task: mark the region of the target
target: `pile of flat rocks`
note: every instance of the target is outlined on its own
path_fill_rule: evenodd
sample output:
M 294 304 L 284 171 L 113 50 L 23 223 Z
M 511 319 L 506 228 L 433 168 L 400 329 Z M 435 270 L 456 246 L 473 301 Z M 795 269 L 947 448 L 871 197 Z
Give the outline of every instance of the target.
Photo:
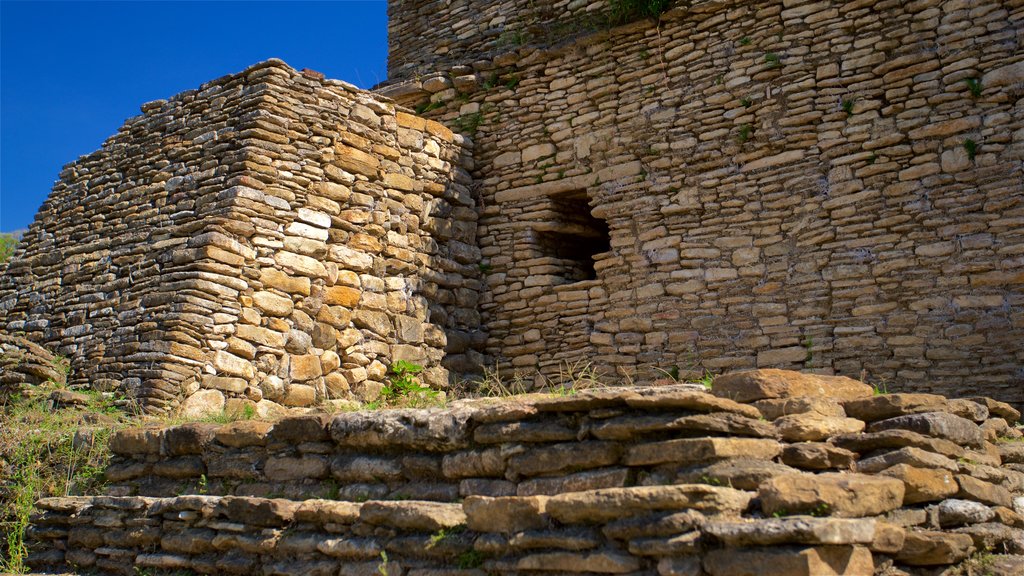
M 851 378 L 757 369 L 719 376 L 709 391 L 693 384 L 593 389 L 570 394 L 456 401 L 446 409 L 365 412 L 258 422 L 131 429 L 113 437 L 115 481 L 108 496 L 55 498 L 40 500 L 30 533 L 33 566 L 40 568 L 67 566 L 116 573 L 161 569 L 230 574 L 380 574 L 416 576 L 507 574 L 657 574 L 661 576 L 1022 574 L 1024 568 L 1024 436 L 1016 426 L 1021 413 L 1008 404 L 985 398 L 950 399 L 930 394 L 882 394 Z M 155 494 L 177 474 L 180 494 Z

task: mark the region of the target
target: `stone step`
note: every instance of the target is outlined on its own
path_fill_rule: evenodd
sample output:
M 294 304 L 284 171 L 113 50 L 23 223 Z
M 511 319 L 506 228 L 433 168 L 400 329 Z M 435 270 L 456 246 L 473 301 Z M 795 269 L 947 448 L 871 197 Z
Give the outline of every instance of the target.
M 871 574 L 876 567 L 973 566 L 979 552 L 1024 553 L 1024 473 L 1016 445 L 1021 434 L 1004 415 L 990 417 L 989 403 L 979 400 L 892 399 L 874 402 L 856 382 L 803 376 L 791 391 L 780 385 L 779 370 L 732 380 L 715 394 L 686 385 L 592 390 L 566 396 L 541 395 L 455 402 L 447 408 L 298 416 L 272 422 L 197 423 L 121 431 L 112 438 L 109 495 L 44 499 L 29 531 L 33 567 L 70 565 L 125 575 L 137 570 L 191 570 L 202 573 L 307 574 L 381 574 L 412 576 L 561 573 L 681 574 L 734 575 L 754 565 L 757 574 Z M 743 390 L 747 404 L 720 396 Z M 843 406 L 856 401 L 857 418 L 850 418 Z M 811 389 L 823 391 L 822 397 L 799 396 Z

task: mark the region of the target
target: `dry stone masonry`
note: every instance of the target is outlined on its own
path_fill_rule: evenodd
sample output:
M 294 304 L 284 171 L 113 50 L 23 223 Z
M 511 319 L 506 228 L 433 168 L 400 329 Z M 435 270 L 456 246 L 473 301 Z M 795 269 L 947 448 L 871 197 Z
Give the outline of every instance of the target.
M 448 373 L 440 364 L 450 331 L 470 350 L 479 322 L 477 307 L 479 250 L 475 245 L 476 211 L 470 194 L 466 140 L 441 125 L 395 109 L 393 105 L 341 82 L 300 74 L 278 61 L 269 61 L 168 100 L 150 103 L 98 152 L 68 166 L 0 282 L 0 315 L 5 329 L 51 347 L 71 359 L 76 383 L 121 391 L 138 399 L 148 412 L 173 408 L 184 397 L 183 413 L 193 416 L 248 404 L 262 415 L 286 406 L 307 406 L 333 398 L 374 399 L 393 360 L 408 360 L 424 366 L 423 380 L 439 389 L 448 386 Z
M 959 395 L 967 386 L 1016 404 L 1024 400 L 1024 321 L 1021 286 L 1024 281 L 1024 115 L 1024 6 L 1018 1 L 835 1 L 785 0 L 674 2 L 657 22 L 647 19 L 613 28 L 600 24 L 604 2 L 507 0 L 486 2 L 392 1 L 390 83 L 378 91 L 472 135 L 481 219 L 478 234 L 486 276 L 480 304 L 490 358 L 506 373 L 547 374 L 584 359 L 619 379 L 650 377 L 674 365 L 699 372 L 774 366 L 888 380 L 892 389 Z
M 70 358 L 73 384 L 117 390 L 151 413 L 181 409 L 188 415 L 249 408 L 263 415 L 337 399 L 374 400 L 396 359 L 424 365 L 424 381 L 436 388 L 488 368 L 536 388 L 587 366 L 616 382 L 647 381 L 665 370 L 690 375 L 759 367 L 780 367 L 880 381 L 890 390 L 959 394 L 966 387 L 1018 405 L 1024 402 L 1024 124 L 1020 108 L 1024 89 L 1024 8 L 1018 0 L 817 2 L 788 0 L 674 2 L 659 18 L 623 22 L 604 0 L 390 1 L 390 80 L 372 93 L 270 60 L 169 99 L 148 104 L 97 152 L 67 166 L 0 282 L 0 327 Z
M 626 19 L 605 0 L 389 0 L 389 81 L 371 92 L 272 59 L 165 100 L 148 103 L 96 152 L 67 166 L 0 279 L 0 388 L 63 378 L 70 360 L 70 385 L 116 392 L 148 414 L 259 416 L 232 422 L 139 427 L 114 434 L 105 495 L 42 499 L 27 535 L 33 567 L 124 574 L 164 570 L 214 574 L 442 576 L 573 574 L 692 576 L 1024 574 L 1024 436 L 1018 426 L 1024 378 L 1024 0 L 776 0 L 671 2 L 659 18 Z M 344 411 L 377 399 L 399 360 L 421 365 L 421 382 L 438 390 L 489 367 L 481 387 L 535 391 L 502 399 L 462 399 L 434 409 Z M 567 382 L 648 383 L 654 386 L 580 388 Z M 718 373 L 710 389 L 676 379 Z
M 190 570 L 214 574 L 435 575 L 620 574 L 674 576 L 914 575 L 983 573 L 1009 576 L 1024 571 L 1024 439 L 1016 425 L 1021 414 L 1007 404 L 985 398 L 953 399 L 927 394 L 875 395 L 871 387 L 851 379 L 765 369 L 717 377 L 710 393 L 698 385 L 595 389 L 562 396 L 537 394 L 505 399 L 462 400 L 447 408 L 292 417 L 271 423 L 257 421 L 141 428 L 118 432 L 111 442 L 117 457 L 107 470 L 108 496 L 44 499 L 30 531 L 33 565 L 39 569 L 63 567 L 127 574 L 146 569 Z

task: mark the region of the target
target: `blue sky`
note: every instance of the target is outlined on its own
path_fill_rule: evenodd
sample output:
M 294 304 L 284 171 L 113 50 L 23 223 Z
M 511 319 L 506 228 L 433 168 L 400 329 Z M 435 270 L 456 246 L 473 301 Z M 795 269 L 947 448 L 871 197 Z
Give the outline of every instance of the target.
M 164 98 L 271 57 L 281 58 L 297 69 L 310 68 L 368 89 L 386 78 L 386 1 L 254 2 L 149 2 L 65 2 L 0 0 L 0 232 L 27 227 L 52 187 L 63 165 L 95 150 L 147 101 Z

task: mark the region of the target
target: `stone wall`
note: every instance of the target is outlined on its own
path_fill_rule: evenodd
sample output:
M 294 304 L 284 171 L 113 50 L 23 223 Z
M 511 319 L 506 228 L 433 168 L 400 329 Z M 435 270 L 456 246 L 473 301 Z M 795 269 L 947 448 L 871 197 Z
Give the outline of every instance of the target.
M 718 372 L 742 367 L 775 366 L 866 376 L 891 388 L 952 393 L 969 387 L 1012 402 L 1024 401 L 1024 175 L 1019 171 L 1024 153 L 1024 4 L 1018 1 L 950 2 L 824 2 L 763 0 L 755 2 L 697 2 L 668 10 L 658 22 L 643 20 L 550 47 L 527 44 L 484 58 L 491 19 L 452 18 L 465 26 L 469 58 L 449 67 L 459 50 L 435 56 L 436 71 L 379 89 L 473 137 L 481 199 L 479 236 L 486 281 L 480 309 L 489 332 L 487 351 L 504 372 L 541 373 L 554 380 L 569 365 L 590 362 L 613 380 L 649 376 L 655 368 Z M 400 51 L 407 37 L 393 38 Z
M 75 383 L 111 388 L 119 385 L 151 412 L 170 409 L 185 397 L 185 414 L 193 415 L 251 404 L 261 414 L 276 405 L 305 406 L 330 398 L 375 398 L 392 361 L 402 359 L 425 365 L 424 380 L 435 387 L 447 387 L 448 373 L 440 365 L 450 330 L 467 349 L 479 324 L 477 300 L 479 261 L 464 139 L 441 125 L 403 112 L 379 98 L 313 72 L 298 73 L 279 61 L 269 61 L 167 100 L 148 104 L 102 150 L 67 167 L 0 281 L 0 324 L 71 358 Z
M 410 79 L 422 74 L 437 71 L 437 64 L 458 65 L 471 65 L 481 57 L 528 43 L 551 42 L 584 33 L 603 21 L 608 5 L 607 0 L 494 0 L 483 2 L 468 0 L 389 0 L 388 5 L 388 82 Z
M 118 458 L 107 470 L 109 496 L 44 499 L 28 533 L 34 568 L 65 566 L 129 574 L 144 568 L 192 569 L 203 573 L 317 574 L 376 574 L 382 564 L 391 576 L 565 573 L 613 573 L 675 575 L 903 574 L 953 565 L 967 570 L 984 555 L 993 574 L 1019 574 L 1023 557 L 1008 557 L 1006 572 L 994 572 L 1002 554 L 1024 553 L 1024 454 L 1016 409 L 985 398 L 951 399 L 925 394 L 874 395 L 870 387 L 850 379 L 767 370 L 718 376 L 710 393 L 695 385 L 603 389 L 459 402 L 445 409 L 384 411 L 286 418 L 275 423 L 254 421 L 123 430 L 110 439 Z

